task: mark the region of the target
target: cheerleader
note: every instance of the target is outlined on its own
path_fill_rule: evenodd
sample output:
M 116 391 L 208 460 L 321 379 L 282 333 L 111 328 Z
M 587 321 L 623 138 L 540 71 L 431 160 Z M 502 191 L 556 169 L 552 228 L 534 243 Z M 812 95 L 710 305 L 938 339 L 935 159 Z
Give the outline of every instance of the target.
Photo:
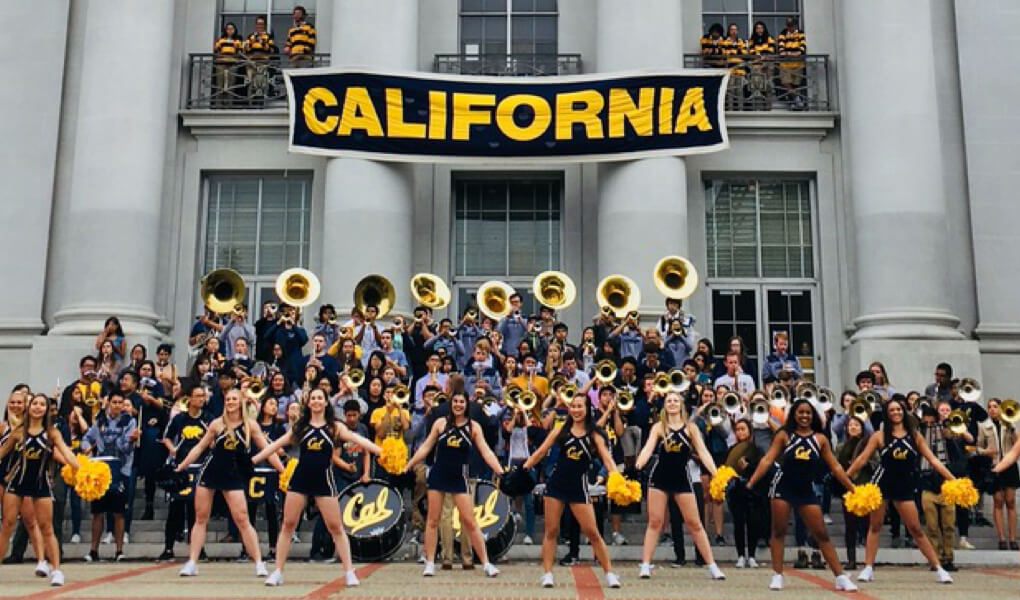
M 568 417 L 565 422 L 554 426 L 539 448 L 525 462 L 521 468 L 528 471 L 541 461 L 555 443 L 558 448 L 558 454 L 553 471 L 547 479 L 544 499 L 544 513 L 545 529 L 541 553 L 544 572 L 540 582 L 543 587 L 554 587 L 552 568 L 558 537 L 560 520 L 564 507 L 568 506 L 585 536 L 589 539 L 594 555 L 604 570 L 606 583 L 609 587 L 619 588 L 621 584 L 617 575 L 612 572 L 612 567 L 607 547 L 597 528 L 594 511 L 589 498 L 587 486 L 587 475 L 592 462 L 598 457 L 610 473 L 618 471 L 608 450 L 605 434 L 595 427 L 591 403 L 586 396 L 577 393 L 568 404 Z
M 332 406 L 322 388 L 314 388 L 309 393 L 306 405 L 294 426 L 273 443 L 265 447 L 251 459 L 256 463 L 266 459 L 278 460 L 276 452 L 290 443 L 299 446 L 299 459 L 287 486 L 282 527 L 276 546 L 275 570 L 265 580 L 265 586 L 279 586 L 284 582 L 283 571 L 291 545 L 291 539 L 308 500 L 312 498 L 328 530 L 332 536 L 345 570 L 346 586 L 351 587 L 359 585 L 351 560 L 349 541 L 342 526 L 338 498 L 339 492 L 334 477 L 334 456 L 342 442 L 354 442 L 374 454 L 380 454 L 380 448 L 369 440 L 351 431 L 335 418 Z
M 776 432 L 771 445 L 746 484 L 746 493 L 751 494 L 755 485 L 778 459 L 769 491 L 771 502 L 771 527 L 770 550 L 774 573 L 769 586 L 771 590 L 783 590 L 783 563 L 784 545 L 791 507 L 797 511 L 815 540 L 834 575 L 836 591 L 857 591 L 857 587 L 843 571 L 825 527 L 818 497 L 811 486 L 816 474 L 826 467 L 846 489 L 853 490 L 854 486 L 838 463 L 823 432 L 821 418 L 808 400 L 798 399 L 791 405 L 783 428 Z
M 53 530 L 53 500 L 49 469 L 55 453 L 59 453 L 61 460 L 77 470 L 78 464 L 53 422 L 50 412 L 50 400 L 44 394 L 34 394 L 28 404 L 25 417 L 19 426 L 11 431 L 0 448 L 0 460 L 12 453 L 16 456 L 14 465 L 9 475 L 3 502 L 3 517 L 0 529 L 0 556 L 5 555 L 10 538 L 15 526 L 19 510 L 30 505 L 36 516 L 39 529 L 43 538 L 44 552 L 49 562 L 47 567 L 51 586 L 64 586 L 64 576 L 60 569 L 59 545 Z
M 15 430 L 19 428 L 25 416 L 26 410 L 26 400 L 31 391 L 26 384 L 17 384 L 12 391 L 7 403 L 3 422 L 0 426 L 0 445 L 4 444 Z M 43 540 L 36 520 L 32 503 L 23 503 L 21 507 L 21 518 L 22 526 L 28 534 L 35 556 L 43 557 Z M 15 464 L 18 456 L 15 449 L 0 460 L 0 506 L 3 506 L 3 499 L 7 492 L 5 483 Z M 39 558 L 35 573 L 42 578 L 50 575 L 50 567 L 44 558 Z
M 992 474 L 1000 475 L 1007 471 L 1006 477 L 1013 477 L 1008 472 L 1011 470 L 1015 472 L 1017 468 L 1016 464 L 1020 454 L 1020 436 L 1014 436 L 1015 441 L 1009 451 L 1005 452 L 1002 458 L 992 467 Z M 1016 549 L 1015 544 L 1012 549 Z
M 182 472 L 210 446 L 213 448 L 198 474 L 198 484 L 194 492 L 195 512 L 195 522 L 191 532 L 189 559 L 179 572 L 180 576 L 196 576 L 198 572 L 196 563 L 203 548 L 209 516 L 214 494 L 220 492 L 240 533 L 245 551 L 255 560 L 256 576 L 267 577 L 269 573 L 262 559 L 256 531 L 249 522 L 245 493 L 248 481 L 247 475 L 242 473 L 241 461 L 250 461 L 248 454 L 251 442 L 263 450 L 267 443 L 257 422 L 244 417 L 241 390 L 231 388 L 225 395 L 222 416 L 212 421 L 202 438 L 176 467 L 177 472 Z M 269 457 L 270 462 L 277 471 L 283 472 L 283 465 L 275 454 Z
M 930 565 L 936 570 L 936 582 L 947 584 L 954 582 L 951 577 L 942 567 L 935 551 L 921 526 L 914 498 L 919 485 L 918 457 L 924 457 L 938 474 L 948 481 L 956 478 L 933 453 L 919 430 L 915 417 L 909 414 L 905 401 L 898 394 L 886 403 L 883 410 L 883 423 L 880 430 L 871 435 L 865 447 L 851 465 L 846 474 L 851 477 L 865 465 L 874 452 L 878 451 L 880 463 L 871 480 L 879 486 L 884 500 L 891 502 L 900 516 L 903 524 Z M 874 565 L 878 549 L 879 537 L 886 510 L 887 501 L 870 514 L 870 523 L 866 544 L 865 566 L 857 575 L 857 581 L 870 582 L 874 580 Z
M 702 525 L 694 492 L 687 468 L 687 464 L 695 452 L 706 472 L 715 475 L 716 466 L 702 439 L 697 427 L 690 427 L 684 415 L 684 403 L 680 394 L 673 392 L 666 395 L 659 421 L 651 427 L 647 441 L 636 461 L 635 467 L 640 471 L 655 456 L 649 475 L 648 492 L 648 522 L 644 538 L 639 574 L 640 578 L 649 578 L 652 570 L 651 560 L 658 542 L 669 500 L 676 503 L 698 551 L 707 563 L 707 569 L 711 579 L 726 579 L 724 574 L 715 563 L 706 531 Z
M 450 494 L 459 514 L 462 530 L 466 533 L 475 552 L 481 561 L 485 575 L 489 577 L 496 577 L 500 572 L 488 559 L 485 541 L 474 517 L 474 503 L 469 491 L 467 478 L 469 461 L 472 449 L 476 448 L 485 462 L 498 475 L 503 475 L 503 469 L 485 439 L 480 425 L 467 415 L 468 401 L 464 393 L 454 393 L 450 399 L 449 415 L 437 419 L 419 449 L 407 463 L 403 472 L 408 473 L 436 447 L 434 464 L 428 469 L 426 483 L 428 503 L 424 539 L 425 562 L 423 576 L 432 577 L 435 573 L 434 563 L 440 519 L 445 495 Z
M 1015 464 L 1006 468 L 1001 474 L 997 475 L 989 488 L 993 496 L 993 518 L 998 535 L 1000 550 L 1010 549 L 1015 550 L 1019 549 L 1016 539 L 1016 522 L 1015 493 L 1020 484 L 1020 474 Z M 1013 440 L 1019 439 L 1014 425 L 1001 418 L 1001 400 L 997 398 L 990 398 L 987 404 L 989 419 L 979 425 L 977 444 L 979 454 L 988 457 L 993 461 L 999 461 L 1013 444 Z

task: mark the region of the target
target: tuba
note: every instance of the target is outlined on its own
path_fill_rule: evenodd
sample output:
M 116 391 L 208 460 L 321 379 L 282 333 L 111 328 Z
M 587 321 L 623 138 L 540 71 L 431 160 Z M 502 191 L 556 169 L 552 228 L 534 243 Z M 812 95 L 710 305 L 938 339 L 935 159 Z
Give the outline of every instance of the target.
M 621 318 L 638 309 L 641 299 L 640 291 L 636 283 L 624 275 L 617 274 L 605 277 L 599 283 L 596 290 L 596 298 L 598 306 L 604 310 L 607 306 L 617 318 Z
M 242 304 L 246 293 L 243 278 L 237 271 L 227 268 L 222 268 L 211 271 L 203 276 L 200 281 L 200 294 L 204 304 L 210 311 L 221 314 L 231 312 L 238 304 Z
M 355 287 L 353 295 L 354 306 L 363 314 L 368 306 L 376 306 L 378 310 L 376 318 L 381 318 L 387 314 L 393 309 L 396 297 L 394 286 L 386 277 L 376 274 L 371 274 L 362 278 Z
M 319 296 L 321 287 L 318 279 L 311 271 L 301 268 L 292 268 L 284 271 L 278 276 L 275 285 L 275 290 L 277 295 L 283 303 L 295 307 L 303 307 L 314 303 Z
M 1015 399 L 1007 398 L 1000 403 L 1000 420 L 1006 424 L 1013 425 L 1020 421 L 1020 404 Z
M 451 301 L 451 293 L 449 288 L 445 282 L 438 276 L 428 273 L 418 273 L 411 279 L 410 284 L 411 292 L 417 304 L 433 309 L 440 309 L 446 307 Z
M 653 270 L 653 280 L 658 290 L 668 298 L 681 300 L 691 296 L 698 286 L 698 274 L 692 262 L 682 256 L 666 256 L 658 261 Z
M 512 308 L 509 299 L 515 292 L 514 288 L 505 282 L 497 280 L 491 280 L 481 284 L 476 293 L 476 298 L 479 305 L 479 310 L 486 316 L 495 320 L 500 320 L 510 315 Z
M 950 414 L 946 420 L 945 425 L 946 428 L 953 433 L 959 435 L 967 431 L 968 421 L 967 413 L 959 409 L 955 409 Z
M 608 385 L 615 381 L 617 374 L 617 368 L 614 362 L 609 359 L 605 359 L 598 362 L 594 367 L 594 375 L 601 385 Z
M 546 271 L 541 273 L 534 278 L 532 289 L 535 299 L 542 305 L 555 310 L 563 309 L 573 303 L 576 298 L 576 287 L 568 275 L 559 271 Z

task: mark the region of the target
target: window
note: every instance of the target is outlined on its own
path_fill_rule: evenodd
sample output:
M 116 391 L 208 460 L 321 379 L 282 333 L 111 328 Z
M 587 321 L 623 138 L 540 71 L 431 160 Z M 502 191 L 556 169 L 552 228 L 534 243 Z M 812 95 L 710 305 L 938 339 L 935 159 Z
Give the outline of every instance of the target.
M 282 49 L 287 33 L 293 22 L 292 17 L 293 8 L 297 5 L 303 6 L 307 12 L 306 20 L 315 26 L 316 5 L 318 0 L 222 0 L 221 7 L 219 28 L 217 32 L 217 36 L 227 22 L 232 22 L 237 26 L 239 34 L 245 38 L 255 30 L 254 26 L 256 17 L 260 15 L 270 15 L 268 26 L 268 30 L 273 35 L 277 45 Z
M 809 182 L 804 180 L 728 179 L 706 182 L 706 228 L 708 277 L 814 278 L 812 220 Z
M 457 178 L 454 182 L 454 266 L 452 270 L 455 285 L 458 289 L 458 311 L 463 310 L 478 284 L 490 279 L 499 279 L 511 284 L 524 296 L 524 311 L 533 310 L 529 289 L 533 278 L 541 271 L 560 268 L 560 221 L 562 189 L 562 178 L 545 177 L 490 178 L 471 176 Z
M 212 175 L 206 179 L 207 207 L 205 224 L 204 273 L 219 268 L 231 268 L 239 272 L 248 284 L 258 289 L 254 303 L 249 292 L 249 314 L 262 300 L 273 298 L 272 286 L 280 272 L 293 266 L 307 267 L 309 259 L 309 229 L 311 185 L 311 174 L 289 173 L 277 174 Z
M 558 51 L 557 21 L 558 17 L 556 0 L 461 0 L 460 27 L 460 53 L 467 55 L 556 55 Z
M 786 18 L 792 16 L 801 19 L 801 0 L 702 0 L 702 33 L 707 32 L 710 25 L 714 23 L 721 23 L 725 30 L 732 22 L 740 27 L 740 37 L 746 39 L 754 23 L 759 20 L 764 22 L 772 36 L 776 37 L 785 27 Z

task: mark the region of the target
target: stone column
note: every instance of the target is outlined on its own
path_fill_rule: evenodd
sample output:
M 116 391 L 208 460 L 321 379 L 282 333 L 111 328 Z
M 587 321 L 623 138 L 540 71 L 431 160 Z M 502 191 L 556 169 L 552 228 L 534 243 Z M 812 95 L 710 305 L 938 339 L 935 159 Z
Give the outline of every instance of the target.
M 396 288 L 398 310 L 407 313 L 412 303 L 408 286 L 411 274 L 413 222 L 413 182 L 410 165 L 350 158 L 335 158 L 328 161 L 326 168 L 322 273 L 322 300 L 335 303 L 345 314 L 351 305 L 354 286 L 361 277 L 371 272 L 390 278 Z M 416 70 L 418 45 L 418 3 L 401 0 L 378 0 L 368 3 L 351 0 L 340 0 L 334 5 L 331 56 L 332 66 L 357 66 L 408 71 Z
M 910 389 L 931 380 L 935 364 L 943 359 L 951 363 L 960 375 L 979 376 L 975 348 L 957 329 L 959 318 L 952 312 L 948 260 L 947 199 L 938 170 L 944 167 L 941 151 L 930 0 L 912 0 L 890 4 L 876 0 L 840 2 L 842 94 L 842 130 L 854 228 L 857 282 L 852 291 L 857 307 L 851 346 L 844 358 L 844 379 L 849 383 L 854 373 L 872 360 L 884 360 L 897 389 Z
M 688 242 L 686 166 L 683 158 L 663 157 L 599 164 L 598 243 L 598 272 L 600 278 L 613 273 L 621 273 L 631 277 L 640 288 L 642 295 L 641 312 L 647 314 L 663 312 L 664 300 L 653 285 L 652 270 L 658 259 L 669 254 L 687 255 Z M 682 66 L 682 5 L 674 0 L 644 0 L 640 2 L 619 2 L 615 0 L 599 0 L 596 35 L 596 54 L 597 72 L 609 72 L 648 68 L 678 68 Z

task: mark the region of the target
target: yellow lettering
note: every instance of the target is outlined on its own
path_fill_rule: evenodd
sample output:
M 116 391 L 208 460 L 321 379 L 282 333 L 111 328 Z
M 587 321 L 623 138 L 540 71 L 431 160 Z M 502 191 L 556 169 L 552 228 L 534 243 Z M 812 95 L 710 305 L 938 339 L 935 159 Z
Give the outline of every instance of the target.
M 306 444 L 306 449 L 311 450 L 322 450 L 324 443 L 324 439 L 309 439 Z
M 713 129 L 705 110 L 704 101 L 704 91 L 702 87 L 694 87 L 687 90 L 683 99 L 677 116 L 674 133 L 679 134 L 683 134 L 687 133 L 687 129 L 692 126 L 696 127 L 700 131 L 705 132 Z
M 523 94 L 515 94 L 502 99 L 496 109 L 496 122 L 502 133 L 514 141 L 528 141 L 536 139 L 547 130 L 552 120 L 551 107 L 545 99 L 537 95 Z M 530 124 L 522 127 L 517 124 L 513 117 L 516 108 L 523 105 L 531 107 L 534 115 Z
M 429 111 L 428 138 L 435 140 L 444 140 L 446 137 L 446 132 L 447 116 L 446 112 L 447 100 L 446 92 L 440 91 L 429 91 Z
M 500 517 L 495 511 L 498 500 L 498 491 L 494 490 L 489 493 L 484 504 L 473 506 L 473 512 L 477 527 L 481 530 L 498 523 Z M 452 526 L 458 536 L 461 528 L 461 522 L 458 509 L 455 506 L 452 516 Z
M 491 123 L 492 119 L 491 111 L 487 110 L 481 111 L 473 110 L 473 107 L 493 107 L 495 103 L 495 94 L 480 94 L 453 92 L 453 111 L 452 140 L 468 140 L 470 136 L 470 125 L 486 125 Z
M 800 460 L 810 460 L 811 456 L 810 448 L 802 446 L 795 449 L 794 454 L 795 459 Z
M 558 94 L 556 100 L 556 140 L 568 140 L 572 138 L 572 131 L 574 123 L 580 123 L 584 125 L 587 139 L 603 139 L 602 121 L 597 117 L 604 107 L 605 103 L 603 96 L 594 90 L 581 90 L 581 91 Z M 582 104 L 582 108 L 576 108 L 576 104 Z
M 349 534 L 353 534 L 363 529 L 384 521 L 393 514 L 393 510 L 387 507 L 389 492 L 388 488 L 382 487 L 374 502 L 364 505 L 356 515 L 357 508 L 364 500 L 364 494 L 360 492 L 354 494 L 344 507 L 342 517 L 345 526 Z
M 387 132 L 387 137 L 424 139 L 426 135 L 426 127 L 424 123 L 408 123 L 403 120 L 403 113 L 404 109 L 401 88 L 386 88 L 385 93 L 386 98 Z
M 658 133 L 661 135 L 668 135 L 673 133 L 673 107 L 675 90 L 672 88 L 660 88 L 659 109 L 659 118 Z
M 908 453 L 905 448 L 898 448 L 893 450 L 892 455 L 894 459 L 899 460 L 906 460 Z
M 319 135 L 326 134 L 336 128 L 339 118 L 335 115 L 328 116 L 321 120 L 316 115 L 316 105 L 321 104 L 328 107 L 334 107 L 338 105 L 337 97 L 328 89 L 321 87 L 314 87 L 307 92 L 303 100 L 302 111 L 306 126 L 312 133 Z
M 342 112 L 337 130 L 337 135 L 350 135 L 354 129 L 364 130 L 369 136 L 378 137 L 383 136 L 382 126 L 374 106 L 365 87 L 356 86 L 348 88 L 344 100 Z
M 250 478 L 249 483 L 248 494 L 249 498 L 262 498 L 265 494 L 264 487 L 266 483 L 266 479 L 263 475 Z
M 42 449 L 38 448 L 29 448 L 24 450 L 24 456 L 26 460 L 39 460 L 42 455 Z
M 653 132 L 653 120 L 654 88 L 639 88 L 638 99 L 636 104 L 626 89 L 618 88 L 610 89 L 609 100 L 608 133 L 609 137 L 624 137 L 624 122 L 629 121 L 638 136 L 651 136 Z
M 582 456 L 582 450 L 577 447 L 572 447 L 567 449 L 566 454 L 567 457 L 572 460 L 580 460 Z
M 447 438 L 446 442 L 448 447 L 455 448 L 459 448 L 461 444 L 461 437 L 454 435 L 452 435 Z

